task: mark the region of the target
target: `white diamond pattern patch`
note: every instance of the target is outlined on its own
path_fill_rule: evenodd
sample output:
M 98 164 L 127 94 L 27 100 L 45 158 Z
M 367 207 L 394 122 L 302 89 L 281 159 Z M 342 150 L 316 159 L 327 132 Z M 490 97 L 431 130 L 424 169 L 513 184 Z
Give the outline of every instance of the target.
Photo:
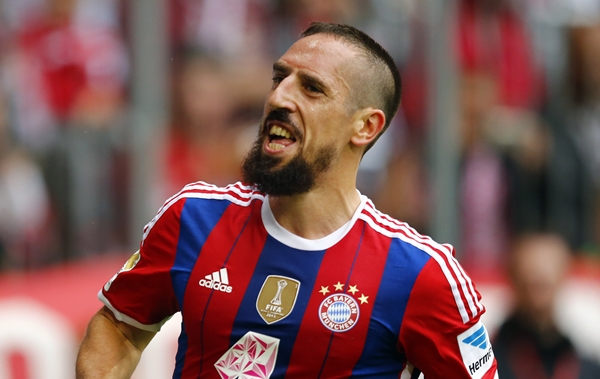
M 214 365 L 222 379 L 266 379 L 270 378 L 275 366 L 279 344 L 279 339 L 253 332 L 248 332 L 227 351 Z

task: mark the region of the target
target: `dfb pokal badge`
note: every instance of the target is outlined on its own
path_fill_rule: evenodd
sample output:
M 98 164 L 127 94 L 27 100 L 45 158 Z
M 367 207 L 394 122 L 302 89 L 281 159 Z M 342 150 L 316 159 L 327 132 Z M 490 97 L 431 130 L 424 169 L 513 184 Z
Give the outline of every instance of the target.
M 300 285 L 299 281 L 287 277 L 270 275 L 265 280 L 259 293 L 256 304 L 257 310 L 260 316 L 267 324 L 271 324 L 281 320 L 288 316 L 292 311 L 296 301 Z

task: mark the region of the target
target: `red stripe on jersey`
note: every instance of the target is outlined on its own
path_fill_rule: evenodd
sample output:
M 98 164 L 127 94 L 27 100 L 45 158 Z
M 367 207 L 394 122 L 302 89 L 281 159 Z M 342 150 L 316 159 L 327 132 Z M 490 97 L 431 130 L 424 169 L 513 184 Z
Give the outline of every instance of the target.
M 475 317 L 482 312 L 484 308 L 480 301 L 481 297 L 475 288 L 470 278 L 464 271 L 462 267 L 456 260 L 454 248 L 448 244 L 437 244 L 429 237 L 421 235 L 412 228 L 405 224 L 402 224 L 404 230 L 406 230 L 409 236 L 413 236 L 417 241 L 421 241 L 439 254 L 441 258 L 445 261 L 446 265 L 451 268 L 450 272 L 455 280 L 460 284 L 461 291 L 460 293 L 464 304 L 468 304 L 468 308 L 471 312 L 471 316 Z
M 471 320 L 464 325 L 458 313 L 453 310 L 455 306 L 450 286 L 439 273 L 439 266 L 431 259 L 423 268 L 414 284 L 410 298 L 408 302 L 400 332 L 400 343 L 403 347 L 408 361 L 412 363 L 415 367 L 429 370 L 424 372 L 426 378 L 440 379 L 448 377 L 448 372 L 453 372 L 459 377 L 471 377 L 465 367 L 457 341 L 457 335 L 468 329 L 477 322 L 478 318 Z M 456 325 L 463 325 L 462 330 L 457 330 Z M 434 303 L 426 300 L 433 298 L 437 299 Z
M 369 328 L 369 322 L 380 284 L 380 280 L 383 274 L 387 260 L 391 239 L 383 236 L 366 225 L 365 230 L 357 259 L 348 282 L 348 286 L 354 286 L 355 292 L 352 296 L 359 302 L 360 312 L 360 317 L 355 327 L 350 332 L 354 331 L 355 336 L 348 336 L 336 333 L 330 349 L 328 359 L 321 375 L 325 378 L 341 376 L 350 376 L 352 372 L 339 373 L 340 362 L 345 361 L 352 362 L 351 368 L 356 364 L 361 356 Z M 353 288 L 346 288 L 346 292 Z
M 455 288 L 453 295 L 456 301 L 456 305 L 465 323 L 485 310 L 480 302 L 480 295 L 475 289 L 470 279 L 464 272 L 453 256 L 452 250 L 448 248 L 448 245 L 440 245 L 434 241 L 429 237 L 421 235 L 405 223 L 400 222 L 376 210 L 373 206 L 371 202 L 367 202 L 364 210 L 361 215 L 368 221 L 370 221 L 384 233 L 393 236 L 395 235 L 425 251 L 435 259 L 442 268 L 446 277 L 451 285 Z
M 302 367 L 304 377 L 326 377 L 332 376 L 347 377 L 353 372 L 339 372 L 340 367 L 353 367 L 361 355 L 368 330 L 371 312 L 389 245 L 391 239 L 382 237 L 377 239 L 382 245 L 375 248 L 382 253 L 375 256 L 369 254 L 373 247 L 366 248 L 360 245 L 364 239 L 363 233 L 374 233 L 364 223 L 359 221 L 353 227 L 346 238 L 326 251 L 300 328 L 295 343 L 286 377 L 296 377 L 300 374 L 293 369 Z M 359 318 L 353 328 L 343 332 L 314 333 L 315 328 L 328 331 L 319 318 L 320 306 L 324 299 L 333 294 L 342 292 L 349 294 L 358 302 L 360 311 Z M 359 298 L 362 293 L 369 297 L 368 303 L 360 304 Z M 347 293 L 354 285 L 360 292 Z M 343 285 L 343 290 L 336 290 L 335 284 Z M 322 357 L 326 357 L 326 361 L 321 365 Z M 305 363 L 311 362 L 310 366 Z
M 176 203 L 155 222 L 159 227 L 155 233 L 151 233 L 146 237 L 152 250 L 148 247 L 140 246 L 140 260 L 132 270 L 118 273 L 119 279 L 114 281 L 107 292 L 103 288 L 103 294 L 118 311 L 145 325 L 152 325 L 160 323 L 166 318 L 180 310 L 171 281 L 170 270 L 173 265 L 179 236 L 179 224 L 178 220 L 184 205 L 185 201 L 180 201 Z M 138 292 L 130 290 L 139 286 L 140 276 L 161 285 L 152 286 L 156 293 L 151 293 L 147 288 L 142 299 Z M 113 293 L 118 294 L 118 301 L 113 301 Z M 153 309 L 152 313 L 148 315 L 147 309 Z M 154 302 L 150 306 L 147 302 Z
M 198 315 L 190 320 L 184 320 L 189 342 L 181 378 L 195 378 L 199 376 L 200 366 L 203 371 L 210 370 L 214 371 L 214 364 L 229 347 L 231 330 L 246 288 L 249 283 L 260 254 L 247 254 L 248 251 L 264 244 L 267 237 L 266 231 L 262 225 L 260 213 L 262 201 L 256 201 L 246 210 L 240 210 L 240 207 L 233 204 L 229 206 L 209 236 L 204 245 L 189 280 L 184 302 L 184 315 Z M 201 287 L 199 281 L 212 273 L 220 270 L 227 267 L 229 284 L 232 292 L 227 292 Z M 192 351 L 192 348 L 201 349 L 204 351 Z M 203 338 L 205 334 L 210 336 L 210 339 Z

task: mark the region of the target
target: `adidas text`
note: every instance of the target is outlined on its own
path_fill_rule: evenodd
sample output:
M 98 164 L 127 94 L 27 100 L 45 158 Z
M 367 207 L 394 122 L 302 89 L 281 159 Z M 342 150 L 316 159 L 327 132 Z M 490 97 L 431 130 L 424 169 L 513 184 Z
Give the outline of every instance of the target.
M 231 293 L 232 291 L 232 287 L 228 285 L 215 281 L 211 280 L 202 279 L 199 281 L 199 285 L 210 289 L 214 289 L 222 292 Z

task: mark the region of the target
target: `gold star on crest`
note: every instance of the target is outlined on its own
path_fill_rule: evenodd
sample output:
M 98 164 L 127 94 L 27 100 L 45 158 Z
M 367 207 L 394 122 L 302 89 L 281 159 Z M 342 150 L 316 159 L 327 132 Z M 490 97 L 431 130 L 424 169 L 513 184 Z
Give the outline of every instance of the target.
M 368 297 L 370 296 L 366 296 L 363 294 L 362 293 L 358 300 L 362 303 L 360 304 L 368 303 Z
M 344 286 L 344 284 L 343 284 L 338 281 L 338 283 L 334 285 L 334 286 L 337 292 L 338 291 L 342 291 Z
M 353 296 L 356 292 L 358 292 L 357 286 L 355 285 L 351 285 L 349 288 L 348 292 L 352 293 Z
M 321 290 L 319 292 L 323 294 L 324 295 L 325 295 L 330 292 L 327 285 L 326 287 L 321 286 Z

